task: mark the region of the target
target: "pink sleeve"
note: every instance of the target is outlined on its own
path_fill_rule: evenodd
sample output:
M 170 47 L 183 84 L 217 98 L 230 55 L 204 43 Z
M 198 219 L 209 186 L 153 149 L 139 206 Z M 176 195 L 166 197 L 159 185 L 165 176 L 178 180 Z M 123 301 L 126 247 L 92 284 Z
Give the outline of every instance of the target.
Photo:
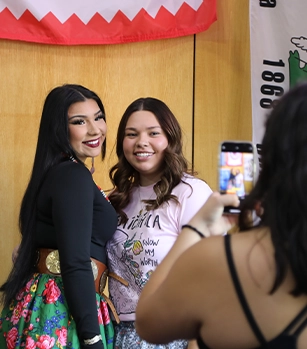
M 178 195 L 178 197 L 180 204 L 180 211 L 178 223 L 179 223 L 179 232 L 181 229 L 182 225 L 188 223 L 189 221 L 206 201 L 212 192 L 211 188 L 203 181 L 196 178 L 187 182 L 192 186 L 193 191 L 191 194 L 191 190 L 188 186 L 188 190 L 185 188 L 182 193 Z M 185 184 L 184 187 L 187 187 Z

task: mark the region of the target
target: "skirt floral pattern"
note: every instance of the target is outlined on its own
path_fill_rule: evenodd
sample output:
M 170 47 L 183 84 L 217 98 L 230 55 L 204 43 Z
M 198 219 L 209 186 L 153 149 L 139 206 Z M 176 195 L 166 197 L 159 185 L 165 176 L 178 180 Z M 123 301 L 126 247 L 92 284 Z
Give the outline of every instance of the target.
M 155 344 L 151 344 L 141 339 L 138 335 L 135 329 L 134 322 L 130 321 L 126 322 L 127 321 L 123 321 L 118 324 L 115 324 L 115 342 L 114 349 L 174 349 L 187 349 L 188 345 L 188 340 L 177 340 L 172 342 L 168 344 L 159 345 Z
M 81 349 L 79 342 L 75 322 L 69 312 L 63 290 L 63 283 L 61 277 L 44 274 L 34 274 L 33 277 L 19 293 L 11 303 L 9 307 L 2 310 L 0 321 L 0 349 L 13 349 L 17 348 L 28 349 L 50 349 L 54 348 L 65 349 Z M 109 314 L 107 304 L 103 298 L 96 293 L 97 312 L 104 348 L 113 349 L 114 329 Z

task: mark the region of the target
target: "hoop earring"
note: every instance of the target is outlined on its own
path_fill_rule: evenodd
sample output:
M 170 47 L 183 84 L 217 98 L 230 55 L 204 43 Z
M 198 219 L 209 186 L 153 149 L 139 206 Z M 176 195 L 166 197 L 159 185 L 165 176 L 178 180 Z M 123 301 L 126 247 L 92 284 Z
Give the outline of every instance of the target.
M 95 171 L 94 162 L 94 157 L 92 157 L 91 164 L 91 168 L 90 171 L 92 175 Z

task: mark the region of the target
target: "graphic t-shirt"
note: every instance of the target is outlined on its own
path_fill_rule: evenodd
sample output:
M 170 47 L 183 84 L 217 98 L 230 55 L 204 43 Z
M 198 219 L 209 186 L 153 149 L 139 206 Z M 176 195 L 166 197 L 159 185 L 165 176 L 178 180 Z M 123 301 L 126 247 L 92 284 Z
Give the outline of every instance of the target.
M 186 183 L 181 182 L 173 189 L 172 194 L 178 198 L 179 204 L 172 200 L 164 204 L 154 211 L 145 211 L 146 204 L 140 200 L 155 199 L 155 194 L 153 190 L 153 185 L 145 187 L 136 187 L 133 191 L 131 200 L 129 204 L 124 210 L 129 220 L 124 224 L 119 225 L 113 237 L 107 244 L 107 250 L 109 270 L 120 276 L 129 282 L 129 286 L 122 285 L 119 281 L 109 277 L 109 288 L 110 296 L 120 317 L 121 321 L 134 321 L 136 305 L 141 291 L 151 274 L 166 255 L 173 245 L 181 230 L 181 226 L 189 221 L 205 202 L 212 192 L 210 188 L 204 181 L 188 175 L 185 175 L 182 180 Z

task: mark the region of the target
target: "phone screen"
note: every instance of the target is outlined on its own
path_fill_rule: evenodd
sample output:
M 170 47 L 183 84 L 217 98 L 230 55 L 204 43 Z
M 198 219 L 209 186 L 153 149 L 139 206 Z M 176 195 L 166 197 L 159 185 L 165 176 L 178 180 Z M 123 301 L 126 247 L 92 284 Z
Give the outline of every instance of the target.
M 254 147 L 252 143 L 248 142 L 231 141 L 221 142 L 219 156 L 219 171 L 218 175 L 219 181 L 219 192 L 223 194 L 236 194 L 239 198 L 242 202 L 251 191 L 253 187 L 255 179 L 254 160 Z M 233 213 L 239 213 L 241 209 L 232 207 L 226 207 L 224 212 Z

